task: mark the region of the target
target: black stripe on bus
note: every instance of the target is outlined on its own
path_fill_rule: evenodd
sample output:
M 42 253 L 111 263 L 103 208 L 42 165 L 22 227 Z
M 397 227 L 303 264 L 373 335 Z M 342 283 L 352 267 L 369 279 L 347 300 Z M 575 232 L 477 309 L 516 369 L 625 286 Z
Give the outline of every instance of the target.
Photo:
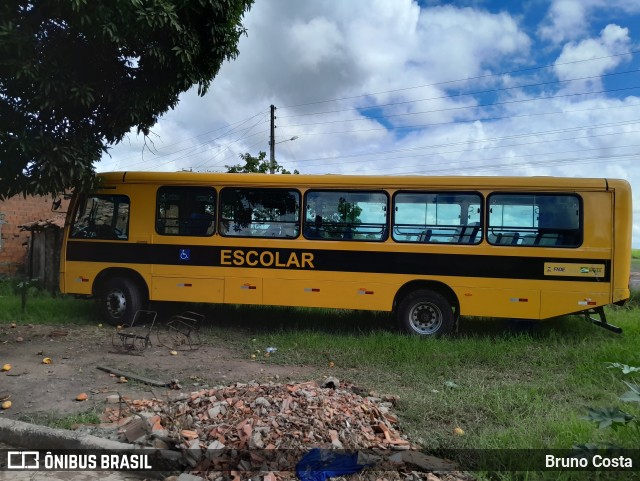
M 259 248 L 220 246 L 149 244 L 140 244 L 109 242 L 71 242 L 67 244 L 66 260 L 77 261 L 126 264 L 184 265 L 195 266 L 287 269 L 323 271 L 398 274 L 516 279 L 595 282 L 610 282 L 610 260 L 605 259 L 516 256 L 499 256 L 491 255 L 355 251 L 346 250 Z M 545 262 L 573 264 L 604 264 L 604 274 L 592 277 L 552 275 L 545 275 Z M 279 263 L 275 262 L 268 266 L 258 264 L 254 266 L 234 263 L 233 251 L 256 251 L 258 257 L 264 252 L 278 254 Z M 313 254 L 312 267 L 305 265 L 285 267 L 292 253 L 300 260 L 303 254 Z M 225 255 L 226 265 L 221 265 L 222 251 L 226 251 Z

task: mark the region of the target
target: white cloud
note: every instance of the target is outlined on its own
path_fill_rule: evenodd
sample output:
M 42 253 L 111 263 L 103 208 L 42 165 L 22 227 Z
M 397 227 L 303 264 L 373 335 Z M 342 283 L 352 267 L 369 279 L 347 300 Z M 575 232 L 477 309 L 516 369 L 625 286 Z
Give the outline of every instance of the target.
M 588 33 L 590 22 L 599 16 L 610 17 L 616 14 L 637 14 L 640 10 L 640 3 L 636 0 L 552 0 L 551 5 L 544 21 L 538 29 L 538 35 L 543 39 L 556 44 L 561 44 L 567 41 L 579 39 Z
M 507 55 L 514 61 L 526 58 L 530 45 L 529 37 L 519 28 L 518 23 L 508 13 L 491 14 L 487 12 L 468 8 L 460 9 L 450 6 L 424 9 L 420 17 L 421 37 L 421 48 L 417 58 L 429 63 L 437 80 L 461 79 L 482 74 L 483 68 L 503 59 Z
M 539 28 L 538 33 L 543 39 L 551 41 L 556 44 L 561 43 L 569 39 L 580 38 L 587 30 L 587 11 L 589 6 L 590 0 L 554 0 L 550 8 L 545 21 L 543 25 Z
M 296 22 L 291 28 L 289 32 L 291 42 L 295 57 L 300 63 L 301 67 L 312 70 L 318 71 L 324 62 L 329 62 L 334 58 L 340 59 L 346 57 L 343 48 L 345 44 L 345 40 L 336 23 L 323 17 L 314 18 L 307 22 Z
M 176 109 L 166 114 L 154 129 L 155 155 L 147 150 L 142 158 L 143 140 L 133 134 L 107 156 L 98 169 L 181 170 L 224 170 L 224 166 L 238 163 L 240 153 L 268 151 L 270 103 L 276 105 L 276 146 L 276 160 L 290 170 L 297 168 L 303 173 L 428 174 L 496 175 L 501 174 L 623 177 L 640 186 L 640 170 L 629 156 L 640 145 L 639 96 L 617 99 L 600 94 L 587 98 L 561 96 L 582 86 L 575 83 L 560 92 L 556 85 L 546 88 L 543 101 L 528 89 L 498 90 L 541 80 L 534 74 L 491 75 L 532 65 L 528 56 L 541 50 L 525 32 L 522 21 L 511 14 L 448 5 L 422 8 L 410 0 L 316 0 L 312 2 L 270 1 L 256 3 L 244 21 L 249 34 L 241 40 L 238 60 L 224 65 L 203 99 L 192 91 L 183 95 Z M 611 57 L 592 62 L 575 61 L 618 54 L 639 42 L 623 17 L 614 18 L 601 32 L 589 31 L 589 18 L 605 3 L 599 0 L 554 0 L 545 24 L 547 38 L 570 40 L 557 57 L 553 72 L 561 80 L 609 73 L 630 57 Z M 456 96 L 457 92 L 498 89 L 495 94 Z M 615 0 L 609 2 L 613 12 L 636 8 Z M 640 220 L 636 214 L 635 243 L 640 243 Z
M 589 38 L 577 43 L 569 43 L 565 45 L 560 55 L 555 62 L 554 71 L 560 80 L 567 80 L 598 76 L 611 71 L 623 62 L 631 59 L 631 55 L 616 56 L 630 50 L 631 42 L 628 29 L 611 24 L 605 27 L 598 38 Z M 593 85 L 594 80 L 579 80 L 571 83 L 575 86 Z M 584 62 L 591 59 L 597 60 Z

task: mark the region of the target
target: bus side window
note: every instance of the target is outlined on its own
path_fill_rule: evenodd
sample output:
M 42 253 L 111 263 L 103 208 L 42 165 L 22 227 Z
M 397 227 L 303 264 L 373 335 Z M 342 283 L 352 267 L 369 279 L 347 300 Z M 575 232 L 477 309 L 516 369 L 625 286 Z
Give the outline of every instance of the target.
M 394 213 L 392 237 L 397 242 L 434 243 L 461 244 L 478 244 L 482 241 L 481 210 L 482 200 L 480 195 L 475 193 L 435 192 L 400 192 L 394 196 Z
M 582 228 L 580 220 L 580 198 L 574 194 L 519 194 L 493 194 L 489 196 L 489 243 L 497 245 L 553 247 L 551 246 L 576 247 L 580 245 L 582 237 Z
M 233 188 L 229 187 L 222 189 L 220 199 L 220 234 L 224 236 L 274 238 L 292 239 L 299 236 L 300 206 L 300 193 L 295 190 L 279 188 Z
M 158 189 L 156 201 L 156 232 L 161 235 L 169 235 L 196 236 L 200 237 L 213 235 L 215 228 L 216 190 L 210 187 L 164 186 Z
M 305 209 L 304 234 L 305 238 L 311 239 L 378 242 L 386 240 L 387 232 L 387 210 L 388 199 L 386 193 L 375 191 L 319 191 L 309 190 L 305 196 Z

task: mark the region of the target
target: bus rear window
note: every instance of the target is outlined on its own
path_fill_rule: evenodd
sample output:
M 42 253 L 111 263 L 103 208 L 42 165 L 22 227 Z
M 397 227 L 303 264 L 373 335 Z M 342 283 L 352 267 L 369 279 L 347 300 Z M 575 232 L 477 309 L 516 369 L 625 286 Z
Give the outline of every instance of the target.
M 415 192 L 397 193 L 394 199 L 394 211 L 393 239 L 398 242 L 478 244 L 482 238 L 482 231 L 480 222 L 482 199 L 479 194 L 463 193 L 433 192 L 429 193 Z
M 93 195 L 80 199 L 71 229 L 71 237 L 77 239 L 122 240 L 128 240 L 129 212 L 130 202 L 128 197 L 123 195 Z
M 497 245 L 528 246 L 545 246 L 578 247 L 582 242 L 581 209 L 580 197 L 573 194 L 519 194 L 492 194 L 489 198 L 489 212 L 488 239 L 489 243 Z

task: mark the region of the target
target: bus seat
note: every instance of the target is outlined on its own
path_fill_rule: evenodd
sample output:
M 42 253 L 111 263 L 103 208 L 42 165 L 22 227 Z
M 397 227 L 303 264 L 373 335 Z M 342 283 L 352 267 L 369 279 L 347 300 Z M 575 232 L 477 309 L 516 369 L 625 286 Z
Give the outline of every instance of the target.
M 322 232 L 321 231 L 318 227 L 313 224 L 306 224 L 304 230 L 304 237 L 308 239 L 318 239 L 323 238 Z
M 209 214 L 195 213 L 191 213 L 189 220 L 185 224 L 184 235 L 201 236 L 207 236 L 209 229 L 213 224 L 213 217 Z
M 295 226 L 285 225 L 286 226 L 282 226 L 280 234 L 281 237 L 289 238 L 293 238 L 297 237 L 297 230 Z
M 579 244 L 579 237 L 577 232 L 569 232 L 560 234 L 556 245 L 571 246 L 575 246 Z
M 520 237 L 519 233 L 499 233 L 496 237 L 495 244 L 504 245 L 516 245 Z
M 281 237 L 281 227 L 282 226 L 279 225 L 275 226 L 271 226 L 267 228 L 264 234 L 265 237 Z
M 425 243 L 429 242 L 432 234 L 432 229 L 428 229 L 426 230 L 421 232 L 420 236 L 419 234 L 418 242 Z
M 557 245 L 560 236 L 556 233 L 542 233 L 537 236 L 535 245 L 548 246 L 552 246 Z
M 460 235 L 458 239 L 458 243 L 464 243 L 473 244 L 477 235 L 479 231 L 479 221 L 462 227 Z
M 528 245 L 526 246 L 534 245 L 536 238 L 536 236 L 532 234 L 530 234 L 522 237 L 522 241 L 520 245 Z
M 459 226 L 455 228 L 455 230 L 451 236 L 451 238 L 446 242 L 456 243 L 460 242 L 460 240 L 464 231 L 464 226 Z

